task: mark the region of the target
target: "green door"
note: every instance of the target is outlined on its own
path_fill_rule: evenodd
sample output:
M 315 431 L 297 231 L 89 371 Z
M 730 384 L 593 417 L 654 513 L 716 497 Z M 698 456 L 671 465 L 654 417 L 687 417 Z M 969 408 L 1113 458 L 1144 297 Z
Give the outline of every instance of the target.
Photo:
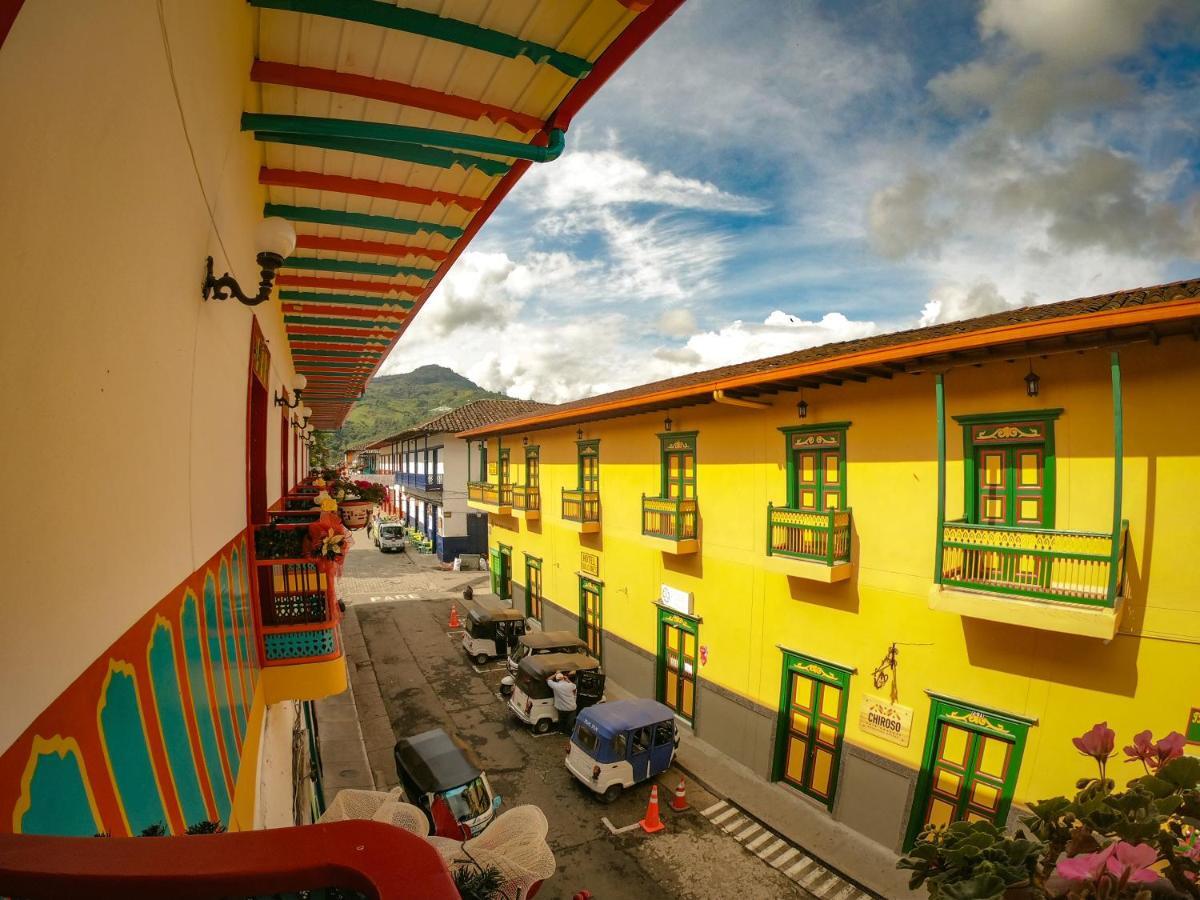
M 510 600 L 512 596 L 512 566 L 511 547 L 501 544 L 499 548 L 499 569 L 498 588 L 496 592 L 501 599 Z
M 542 622 L 542 581 L 541 560 L 526 555 L 526 616 Z
M 926 826 L 942 826 L 959 821 L 986 821 L 1002 826 L 1009 812 L 1028 728 L 1028 722 L 934 698 L 922 767 L 910 820 L 906 847 L 910 847 Z
M 489 567 L 490 581 L 490 589 L 492 594 L 500 595 L 502 581 L 501 577 L 502 559 L 499 549 L 493 548 L 489 550 L 490 563 Z
M 1032 528 L 1052 527 L 1047 520 L 1046 487 L 1044 450 L 1041 446 L 1018 445 L 1014 446 L 989 446 L 976 448 L 976 470 L 978 474 L 978 499 L 977 506 L 979 523 Z
M 837 787 L 848 702 L 850 671 L 791 652 L 785 652 L 776 756 L 776 777 L 832 808 Z
M 820 511 L 842 509 L 844 491 L 842 454 L 840 450 L 824 450 L 798 449 L 793 451 L 793 470 L 795 474 L 794 498 L 795 508 L 807 511 Z
M 672 709 L 676 714 L 690 723 L 694 722 L 696 693 L 698 626 L 696 621 L 660 608 L 659 617 L 657 692 L 659 701 Z
M 602 588 L 600 583 L 581 577 L 579 584 L 580 605 L 579 610 L 579 636 L 587 645 L 590 654 L 597 659 L 602 660 Z
M 695 497 L 695 455 L 693 451 L 666 451 L 663 456 L 663 467 L 664 475 L 663 496 L 672 499 L 691 499 Z

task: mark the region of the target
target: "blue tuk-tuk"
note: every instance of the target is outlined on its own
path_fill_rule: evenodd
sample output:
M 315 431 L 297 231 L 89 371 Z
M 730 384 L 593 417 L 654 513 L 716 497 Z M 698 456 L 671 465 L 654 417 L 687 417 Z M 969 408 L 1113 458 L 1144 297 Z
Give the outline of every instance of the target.
M 673 711 L 662 703 L 647 699 L 629 699 L 598 704 L 579 711 L 564 764 L 577 779 L 607 802 L 613 802 L 624 789 L 661 774 L 671 765 L 680 741 Z

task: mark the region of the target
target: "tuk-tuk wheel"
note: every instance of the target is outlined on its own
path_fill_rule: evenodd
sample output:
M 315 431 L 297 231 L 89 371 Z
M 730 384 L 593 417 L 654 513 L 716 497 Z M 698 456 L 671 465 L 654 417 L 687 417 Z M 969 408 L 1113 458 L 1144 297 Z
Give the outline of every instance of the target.
M 545 734 L 550 730 L 551 724 L 550 719 L 544 718 L 536 721 L 533 726 L 534 733 L 539 734 Z
M 482 653 L 477 653 L 473 658 L 475 664 L 479 666 L 483 666 L 487 663 L 489 658 L 486 654 Z
M 609 786 L 603 793 L 601 797 L 604 803 L 610 804 L 616 801 L 620 796 L 623 791 L 623 786 L 617 782 Z

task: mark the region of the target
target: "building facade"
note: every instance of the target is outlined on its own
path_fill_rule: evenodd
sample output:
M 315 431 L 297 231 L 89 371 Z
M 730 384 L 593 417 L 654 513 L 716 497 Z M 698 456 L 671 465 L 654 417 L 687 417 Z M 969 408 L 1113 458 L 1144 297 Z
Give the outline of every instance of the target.
M 1188 282 L 836 345 L 590 398 L 464 434 L 488 478 L 471 496 L 490 515 L 489 546 L 497 589 L 547 628 L 577 628 L 621 686 L 669 704 L 698 737 L 889 849 L 904 848 L 925 823 L 982 818 L 1003 823 L 1019 803 L 1070 791 L 1081 768 L 1069 739 L 1105 719 L 1123 739 L 1140 730 L 1184 731 L 1200 696 L 1184 675 L 1200 666 L 1194 509 L 1200 501 L 1200 431 L 1186 411 L 1200 386 L 1196 336 L 1200 282 Z
M 449 562 L 462 553 L 486 554 L 487 550 L 486 514 L 470 509 L 467 504 L 469 473 L 469 460 L 466 446 L 454 436 L 458 431 L 499 421 L 513 416 L 546 408 L 543 403 L 505 399 L 482 399 L 470 402 L 402 432 L 371 444 L 365 452 L 374 454 L 376 471 L 380 476 L 394 478 L 397 510 L 407 524 L 420 529 L 433 543 L 436 554 L 443 562 Z

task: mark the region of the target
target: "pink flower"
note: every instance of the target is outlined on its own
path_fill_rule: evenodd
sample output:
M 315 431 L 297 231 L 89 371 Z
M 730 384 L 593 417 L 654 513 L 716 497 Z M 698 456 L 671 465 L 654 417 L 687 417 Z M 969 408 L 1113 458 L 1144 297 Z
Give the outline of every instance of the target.
M 1154 746 L 1151 731 L 1146 730 L 1134 735 L 1133 744 L 1123 748 L 1123 752 L 1129 757 L 1125 762 L 1133 762 L 1140 761 L 1147 766 L 1154 756 Z
M 1103 873 L 1116 846 L 1111 844 L 1097 853 L 1081 854 L 1071 857 L 1064 857 L 1058 861 L 1055 872 L 1058 876 L 1071 881 L 1096 881 Z
M 1182 756 L 1186 741 L 1185 736 L 1178 732 L 1172 732 L 1154 745 L 1157 758 L 1157 764 L 1156 769 L 1160 767 L 1171 760 Z
M 1107 722 L 1096 723 L 1091 730 L 1078 737 L 1072 739 L 1074 746 L 1084 755 L 1091 756 L 1101 763 L 1107 760 L 1113 753 L 1115 738 L 1115 732 L 1107 726 Z
M 1124 747 L 1124 751 L 1129 758 L 1126 762 L 1141 761 L 1148 771 L 1156 772 L 1169 761 L 1182 756 L 1186 739 L 1178 732 L 1173 732 L 1154 743 L 1150 730 L 1146 730 L 1134 736 L 1133 745 Z
M 1124 841 L 1115 845 L 1115 850 L 1108 859 L 1106 865 L 1108 872 L 1118 880 L 1128 875 L 1127 881 L 1134 883 L 1146 883 L 1156 881 L 1159 875 L 1149 868 L 1158 861 L 1158 854 L 1154 847 L 1146 844 L 1132 845 Z

